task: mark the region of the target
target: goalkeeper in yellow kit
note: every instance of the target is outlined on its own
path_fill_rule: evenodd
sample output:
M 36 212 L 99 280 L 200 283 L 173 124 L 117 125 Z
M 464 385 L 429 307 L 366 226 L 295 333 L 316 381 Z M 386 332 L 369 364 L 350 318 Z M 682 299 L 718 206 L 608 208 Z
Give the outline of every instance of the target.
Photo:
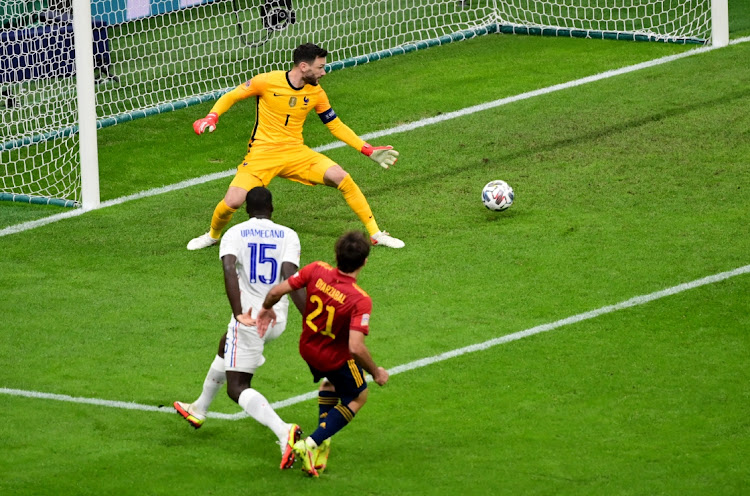
M 238 208 L 242 206 L 248 191 L 257 186 L 267 187 L 273 178 L 277 176 L 309 185 L 323 184 L 340 189 L 346 202 L 367 228 L 373 244 L 396 248 L 404 247 L 404 242 L 380 230 L 364 195 L 348 173 L 329 158 L 304 145 L 302 131 L 307 114 L 313 109 L 335 137 L 364 154 L 386 169 L 395 163 L 399 154 L 390 146 L 374 147 L 364 141 L 339 119 L 333 110 L 325 92 L 317 83 L 325 74 L 325 63 L 327 51 L 309 42 L 298 47 L 293 52 L 294 67 L 288 71 L 274 71 L 257 75 L 221 97 L 206 117 L 196 121 L 193 126 L 196 133 L 212 132 L 216 127 L 219 117 L 238 101 L 251 97 L 256 97 L 256 118 L 249 144 L 249 150 L 230 185 L 224 198 L 215 208 L 211 222 L 210 231 L 190 241 L 187 246 L 188 250 L 195 250 L 211 246 L 218 242 L 222 231 Z

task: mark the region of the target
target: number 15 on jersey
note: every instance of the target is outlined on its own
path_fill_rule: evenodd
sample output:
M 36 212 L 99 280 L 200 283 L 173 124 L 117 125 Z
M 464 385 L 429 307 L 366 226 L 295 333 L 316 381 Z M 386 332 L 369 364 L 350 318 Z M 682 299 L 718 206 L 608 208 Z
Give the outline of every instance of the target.
M 277 248 L 277 244 L 251 243 L 247 243 L 250 250 L 249 271 L 249 281 L 252 285 L 259 281 L 264 284 L 273 284 L 276 282 L 278 273 L 278 261 L 268 252 Z M 271 271 L 268 276 L 264 275 Z

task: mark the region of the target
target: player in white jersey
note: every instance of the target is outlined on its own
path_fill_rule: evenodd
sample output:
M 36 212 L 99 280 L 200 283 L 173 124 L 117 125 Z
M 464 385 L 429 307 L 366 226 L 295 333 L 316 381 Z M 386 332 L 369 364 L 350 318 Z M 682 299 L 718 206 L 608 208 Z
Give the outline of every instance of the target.
M 290 468 L 294 462 L 293 444 L 302 436 L 298 425 L 285 423 L 271 407 L 264 396 L 250 386 L 253 373 L 266 361 L 263 355 L 264 343 L 280 336 L 285 329 L 289 301 L 285 298 L 273 307 L 278 317 L 276 323 L 263 338 L 258 336 L 253 315 L 257 315 L 270 288 L 297 272 L 300 258 L 300 244 L 298 234 L 290 228 L 275 223 L 270 219 L 273 210 L 271 192 L 263 187 L 255 187 L 246 194 L 246 208 L 250 219 L 229 229 L 221 240 L 220 251 L 224 274 L 225 289 L 232 311 L 227 333 L 221 339 L 218 352 L 208 371 L 200 397 L 193 403 L 174 402 L 175 409 L 196 429 L 204 423 L 209 406 L 223 383 L 227 382 L 227 394 L 242 407 L 245 412 L 260 423 L 270 428 L 278 437 L 282 455 L 280 469 Z M 300 313 L 304 308 L 305 296 L 303 292 L 290 294 Z

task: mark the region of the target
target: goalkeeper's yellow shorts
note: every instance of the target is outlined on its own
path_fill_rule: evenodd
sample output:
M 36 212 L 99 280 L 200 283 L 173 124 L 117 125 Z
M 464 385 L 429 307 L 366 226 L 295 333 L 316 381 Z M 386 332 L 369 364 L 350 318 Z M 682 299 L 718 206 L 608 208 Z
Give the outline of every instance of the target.
M 268 186 L 274 177 L 281 177 L 308 185 L 324 184 L 324 175 L 327 169 L 336 164 L 333 160 L 303 145 L 260 145 L 254 144 L 249 150 L 244 160 L 238 167 L 237 172 L 230 186 L 239 187 L 248 191 L 257 186 Z

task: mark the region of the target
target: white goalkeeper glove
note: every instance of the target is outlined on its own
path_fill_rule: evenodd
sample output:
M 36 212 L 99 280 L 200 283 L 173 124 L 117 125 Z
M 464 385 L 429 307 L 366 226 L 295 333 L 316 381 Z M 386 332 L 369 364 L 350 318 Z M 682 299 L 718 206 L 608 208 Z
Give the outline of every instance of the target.
M 392 146 L 382 146 L 374 147 L 368 143 L 365 143 L 360 152 L 377 163 L 382 167 L 386 169 L 395 164 L 399 155 L 398 151 L 394 150 Z
M 216 128 L 219 117 L 217 113 L 211 112 L 204 118 L 196 120 L 193 124 L 193 127 L 196 134 L 200 135 L 207 131 L 212 133 Z

